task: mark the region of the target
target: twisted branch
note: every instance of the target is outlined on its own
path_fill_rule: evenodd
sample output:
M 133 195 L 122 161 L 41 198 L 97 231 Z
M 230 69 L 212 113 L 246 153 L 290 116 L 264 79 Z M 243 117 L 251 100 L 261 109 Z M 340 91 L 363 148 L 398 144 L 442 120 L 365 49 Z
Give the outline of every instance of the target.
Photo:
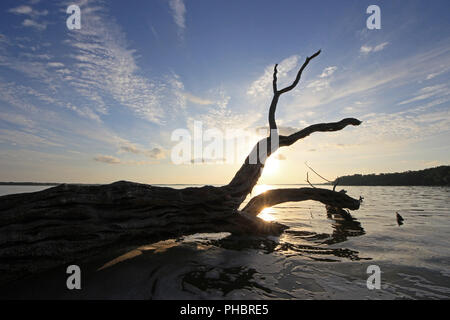
M 280 147 L 289 146 L 297 141 L 306 137 L 315 132 L 326 132 L 339 131 L 343 129 L 349 125 L 358 126 L 362 123 L 360 120 L 353 118 L 346 118 L 338 122 L 322 123 L 311 125 L 295 133 L 288 136 L 280 136 Z
M 248 214 L 257 216 L 264 208 L 273 206 L 285 202 L 296 201 L 315 200 L 332 207 L 341 208 L 347 208 L 351 210 L 355 210 L 359 209 L 360 201 L 349 196 L 344 193 L 332 191 L 332 190 L 320 188 L 303 188 L 294 188 L 269 190 L 251 199 L 242 211 Z
M 299 70 L 297 74 L 296 78 L 293 83 L 289 86 L 288 86 L 281 90 L 277 91 L 277 93 L 281 95 L 282 94 L 291 90 L 295 88 L 299 81 L 301 77 L 303 71 L 312 59 L 318 56 L 321 52 L 321 50 L 319 50 L 310 57 L 306 57 L 305 61 Z

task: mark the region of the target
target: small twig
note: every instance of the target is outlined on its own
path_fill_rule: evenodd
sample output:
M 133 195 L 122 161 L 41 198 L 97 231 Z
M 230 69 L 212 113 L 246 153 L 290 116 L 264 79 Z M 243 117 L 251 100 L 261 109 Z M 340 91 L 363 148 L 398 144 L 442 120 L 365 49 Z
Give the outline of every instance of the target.
M 318 176 L 324 180 L 330 183 L 334 183 L 333 182 L 325 178 L 319 174 L 312 168 L 306 163 L 308 162 L 305 162 L 305 165 L 311 170 Z
M 309 176 L 307 171 L 307 176 L 306 183 L 307 181 L 309 185 L 313 188 L 315 188 L 314 184 L 313 186 L 312 184 L 309 180 Z
M 339 179 L 338 177 L 335 181 L 335 183 L 333 187 L 333 191 L 335 191 L 337 184 L 338 186 Z

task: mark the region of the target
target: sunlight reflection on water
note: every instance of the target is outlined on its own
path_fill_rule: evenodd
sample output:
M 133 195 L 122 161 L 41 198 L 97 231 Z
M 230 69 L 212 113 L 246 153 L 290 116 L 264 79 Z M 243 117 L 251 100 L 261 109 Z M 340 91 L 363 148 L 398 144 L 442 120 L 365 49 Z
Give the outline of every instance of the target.
M 276 211 L 272 208 L 270 207 L 268 208 L 264 208 L 258 216 L 260 218 L 264 220 L 269 222 L 271 221 L 275 221 L 276 219 L 271 213 L 275 212 Z

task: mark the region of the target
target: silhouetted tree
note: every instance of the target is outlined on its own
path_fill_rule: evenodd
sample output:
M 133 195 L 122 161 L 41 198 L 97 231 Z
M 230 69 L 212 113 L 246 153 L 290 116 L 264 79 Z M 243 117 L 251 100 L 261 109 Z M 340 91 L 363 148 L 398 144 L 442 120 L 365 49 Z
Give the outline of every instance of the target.
M 126 244 L 156 241 L 201 232 L 217 232 L 279 234 L 288 226 L 262 220 L 256 217 L 263 208 L 289 201 L 315 200 L 332 207 L 355 210 L 359 208 L 360 202 L 341 192 L 320 188 L 296 188 L 271 190 L 252 198 L 242 210 L 238 210 L 241 204 L 256 184 L 261 175 L 266 160 L 277 148 L 289 146 L 315 132 L 339 131 L 350 125 L 357 126 L 362 122 L 353 118 L 347 118 L 337 122 L 314 124 L 288 136 L 278 135 L 275 113 L 280 96 L 294 89 L 299 82 L 303 71 L 310 61 L 320 54 L 320 50 L 305 60 L 292 84 L 282 89 L 277 89 L 277 65 L 275 65 L 273 75 L 273 96 L 269 111 L 270 135 L 257 143 L 229 184 L 219 187 L 207 186 L 196 188 L 175 189 L 121 181 L 106 185 L 90 186 L 64 184 L 35 193 L 9 195 L 0 197 L 0 275 L 3 282 L 65 264 L 94 256 L 108 247 L 122 246 Z M 267 157 L 257 157 L 256 164 L 249 160 L 255 152 L 267 147 Z M 278 138 L 278 146 L 271 146 L 272 138 Z

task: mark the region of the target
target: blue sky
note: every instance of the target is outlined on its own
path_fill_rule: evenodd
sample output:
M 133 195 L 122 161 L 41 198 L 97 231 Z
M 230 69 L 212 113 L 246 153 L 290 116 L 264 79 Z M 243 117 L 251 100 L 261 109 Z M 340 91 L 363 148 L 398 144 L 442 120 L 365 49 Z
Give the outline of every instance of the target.
M 322 52 L 307 68 L 298 87 L 281 98 L 277 110 L 277 122 L 285 133 L 318 122 L 337 121 L 346 117 L 356 117 L 363 121 L 362 126 L 335 133 L 318 133 L 279 153 L 263 176 L 263 183 L 303 183 L 306 176 L 305 162 L 330 179 L 345 174 L 414 170 L 449 163 L 450 119 L 450 30 L 448 1 L 218 1 L 161 0 L 143 1 L 4 1 L 0 5 L 0 181 L 48 181 L 104 183 L 121 179 L 149 183 L 225 183 L 231 179 L 249 150 L 242 150 L 233 164 L 173 164 L 170 155 L 175 142 L 170 140 L 172 132 L 179 128 L 192 129 L 194 121 L 202 121 L 204 128 L 251 131 L 267 125 L 267 112 L 271 97 L 271 75 L 275 62 L 280 64 L 279 87 L 292 81 L 304 58 L 322 48 Z M 366 29 L 366 7 L 375 3 L 381 7 L 381 30 Z M 72 3 L 81 7 L 81 30 L 68 30 L 66 9 Z

